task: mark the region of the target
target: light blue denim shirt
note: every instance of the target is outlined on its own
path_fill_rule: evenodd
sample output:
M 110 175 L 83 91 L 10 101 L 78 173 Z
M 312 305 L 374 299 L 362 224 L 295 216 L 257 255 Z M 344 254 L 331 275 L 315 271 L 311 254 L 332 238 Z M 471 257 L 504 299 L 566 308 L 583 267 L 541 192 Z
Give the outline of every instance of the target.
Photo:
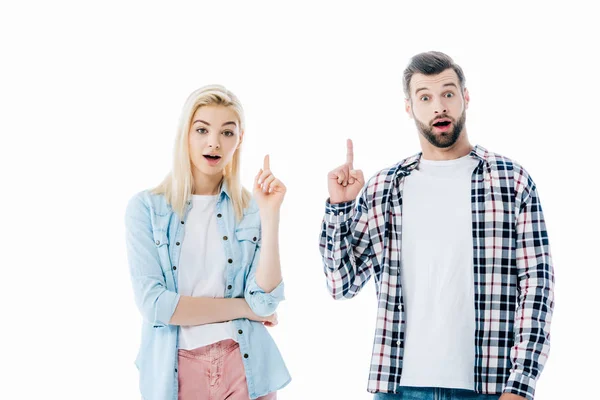
M 144 400 L 178 400 L 178 382 L 177 363 L 179 326 L 168 324 L 179 302 L 177 266 L 180 258 L 181 243 L 184 239 L 185 221 L 193 204 L 189 201 L 182 221 L 167 203 L 163 195 L 151 194 L 148 190 L 137 194 L 129 201 L 126 212 L 126 239 L 129 267 L 136 304 L 143 316 L 141 345 L 135 362 L 140 374 L 140 390 Z M 265 293 L 256 283 L 255 276 L 261 245 L 260 219 L 257 204 L 252 200 L 241 221 L 237 223 L 226 183 L 223 183 L 216 207 L 218 228 L 223 240 L 223 248 L 228 262 L 226 266 L 226 287 L 223 298 L 244 298 L 256 315 L 265 316 L 274 313 L 279 302 L 284 299 L 284 286 L 282 281 L 271 293 Z M 246 319 L 238 319 L 233 321 L 245 370 L 249 394 L 252 399 L 280 389 L 292 380 L 277 347 L 264 324 Z

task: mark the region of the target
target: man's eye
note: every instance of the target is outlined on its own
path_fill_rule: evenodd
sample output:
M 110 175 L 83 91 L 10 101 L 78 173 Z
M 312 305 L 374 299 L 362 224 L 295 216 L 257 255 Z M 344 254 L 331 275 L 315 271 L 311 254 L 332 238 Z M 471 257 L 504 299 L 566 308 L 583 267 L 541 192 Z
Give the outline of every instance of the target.
M 421 101 L 427 101 L 429 100 L 429 96 L 422 96 L 421 99 Z
M 454 94 L 450 92 L 448 93 L 446 93 L 445 97 L 448 98 L 450 98 L 454 96 Z

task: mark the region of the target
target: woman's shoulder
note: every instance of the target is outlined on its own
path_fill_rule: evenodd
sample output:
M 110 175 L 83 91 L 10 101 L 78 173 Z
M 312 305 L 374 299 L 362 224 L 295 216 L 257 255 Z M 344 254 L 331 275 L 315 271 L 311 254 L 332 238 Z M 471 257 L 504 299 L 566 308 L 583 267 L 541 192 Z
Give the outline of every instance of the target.
M 136 193 L 128 200 L 127 211 L 129 213 L 152 212 L 158 215 L 165 215 L 172 212 L 171 206 L 167 204 L 165 196 L 154 192 L 150 189 L 146 189 Z

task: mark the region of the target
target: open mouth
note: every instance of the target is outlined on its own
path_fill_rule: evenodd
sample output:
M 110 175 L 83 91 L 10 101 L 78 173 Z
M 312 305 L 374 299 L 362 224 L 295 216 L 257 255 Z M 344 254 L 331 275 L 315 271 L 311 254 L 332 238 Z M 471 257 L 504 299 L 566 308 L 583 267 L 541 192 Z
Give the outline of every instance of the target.
M 449 126 L 451 123 L 451 121 L 446 119 L 442 119 L 444 120 L 440 120 L 432 125 L 435 127 L 442 128 Z
M 215 166 L 219 164 L 221 157 L 222 156 L 216 155 L 203 155 L 207 162 L 209 166 Z

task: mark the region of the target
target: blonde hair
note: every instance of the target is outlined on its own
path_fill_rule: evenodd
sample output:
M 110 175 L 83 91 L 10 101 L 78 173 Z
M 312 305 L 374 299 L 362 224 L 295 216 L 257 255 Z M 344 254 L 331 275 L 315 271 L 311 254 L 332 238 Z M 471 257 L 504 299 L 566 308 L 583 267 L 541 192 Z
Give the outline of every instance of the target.
M 214 105 L 229 107 L 237 116 L 241 131 L 245 130 L 244 117 L 242 105 L 236 96 L 221 85 L 209 85 L 196 90 L 189 96 L 184 105 L 180 118 L 174 148 L 173 167 L 171 171 L 159 186 L 151 190 L 152 193 L 164 195 L 167 202 L 182 220 L 185 214 L 186 206 L 194 191 L 194 183 L 189 152 L 188 138 L 193 116 L 197 109 L 203 106 Z M 240 159 L 241 143 L 234 153 L 230 163 L 225 166 L 223 173 L 223 179 L 227 184 L 228 192 L 231 198 L 237 221 L 242 219 L 244 209 L 250 204 L 251 193 L 240 184 Z

